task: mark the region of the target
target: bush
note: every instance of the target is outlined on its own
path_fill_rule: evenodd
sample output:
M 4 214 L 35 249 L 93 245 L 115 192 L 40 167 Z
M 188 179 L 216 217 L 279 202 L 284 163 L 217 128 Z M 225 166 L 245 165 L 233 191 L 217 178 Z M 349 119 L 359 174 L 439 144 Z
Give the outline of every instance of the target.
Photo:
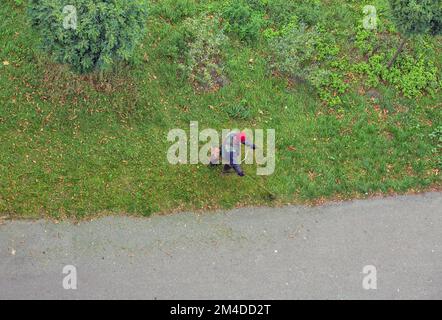
M 301 23 L 299 27 L 294 27 L 288 30 L 281 35 L 270 40 L 270 46 L 272 49 L 271 67 L 284 75 L 294 79 L 302 80 L 306 80 L 316 66 L 315 56 L 316 52 L 316 39 L 318 38 L 318 34 L 314 28 L 307 28 Z
M 333 107 L 340 106 L 342 102 L 341 96 L 345 93 L 349 86 L 344 82 L 343 77 L 340 73 L 334 72 L 327 69 L 319 68 L 313 72 L 310 76 L 309 81 L 311 84 L 317 91 L 321 100 L 328 106 Z
M 353 67 L 354 71 L 366 76 L 367 77 L 366 84 L 370 87 L 376 87 L 380 85 L 381 80 L 386 81 L 402 92 L 403 95 L 408 98 L 416 98 L 426 93 L 434 94 L 441 87 L 441 82 L 438 77 L 439 71 L 433 62 L 427 59 L 423 56 L 414 57 L 408 54 L 400 58 L 397 63 L 392 68 L 388 68 L 385 64 L 387 57 L 384 53 L 376 54 L 369 58 L 367 62 L 361 62 Z
M 286 25 L 290 21 L 292 17 L 296 12 L 297 7 L 299 4 L 294 1 L 280 0 L 274 0 L 268 1 L 267 8 L 267 12 L 271 20 L 278 26 Z
M 423 56 L 416 58 L 406 55 L 398 61 L 397 65 L 390 69 L 384 69 L 382 76 L 384 80 L 388 81 L 403 93 L 407 98 L 415 98 L 420 96 L 427 92 L 433 95 L 441 85 L 438 78 L 438 69 L 432 62 L 427 60 Z
M 69 64 L 75 70 L 82 73 L 98 70 L 104 70 L 110 68 L 116 61 L 129 61 L 139 40 L 143 37 L 146 28 L 147 8 L 147 0 L 30 0 L 29 13 L 34 27 L 40 31 L 43 39 L 42 45 L 44 49 L 52 54 L 58 62 Z
M 344 94 L 348 87 L 344 81 L 342 75 L 335 72 L 333 64 L 339 51 L 334 38 L 324 28 L 319 25 L 313 28 L 307 28 L 305 24 L 296 22 L 298 21 L 295 15 L 292 21 L 273 37 L 270 37 L 270 47 L 272 48 L 271 61 L 271 68 L 286 77 L 295 81 L 304 81 L 316 89 L 321 99 L 329 106 L 336 106 L 342 103 L 340 95 Z
M 190 81 L 197 90 L 202 90 L 206 91 L 220 88 L 225 84 L 226 80 L 223 74 L 222 60 L 222 49 L 227 43 L 227 39 L 222 29 L 218 18 L 211 16 L 204 16 L 185 20 L 183 25 L 186 48 L 183 60 L 180 64 L 180 68 L 183 70 Z
M 364 28 L 362 25 L 358 25 L 356 30 L 357 30 L 355 39 L 355 43 L 356 47 L 360 50 L 363 55 L 367 55 L 372 54 L 373 51 L 377 44 L 378 38 L 377 40 L 376 34 L 373 30 L 369 30 Z
M 229 2 L 223 12 L 222 17 L 227 21 L 226 31 L 231 32 L 237 35 L 240 40 L 246 41 L 250 43 L 257 40 L 260 34 L 262 29 L 266 22 L 263 17 L 263 14 L 256 10 L 254 10 L 245 2 L 237 0 L 233 2 Z

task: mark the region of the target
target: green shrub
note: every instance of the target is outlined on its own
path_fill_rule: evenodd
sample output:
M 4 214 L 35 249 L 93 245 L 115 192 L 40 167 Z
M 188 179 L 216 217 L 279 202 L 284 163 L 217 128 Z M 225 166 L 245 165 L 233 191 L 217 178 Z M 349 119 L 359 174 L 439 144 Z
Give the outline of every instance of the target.
M 82 73 L 97 70 L 104 70 L 110 68 L 116 61 L 129 61 L 132 56 L 138 42 L 144 35 L 147 15 L 147 0 L 30 0 L 29 13 L 34 27 L 40 31 L 43 40 L 42 45 L 44 49 L 52 54 L 58 62 L 69 64 L 75 70 Z M 75 12 L 71 10 L 65 10 L 67 5 L 75 8 Z M 76 24 L 74 19 L 76 15 Z
M 383 70 L 382 78 L 392 84 L 404 94 L 407 98 L 415 98 L 427 92 L 432 94 L 439 88 L 440 84 L 438 78 L 438 68 L 430 61 L 429 61 L 422 56 L 415 59 L 414 57 L 408 55 L 404 55 L 393 68 Z
M 226 22 L 226 31 L 236 34 L 240 40 L 243 40 L 248 42 L 252 42 L 257 40 L 266 22 L 263 17 L 263 15 L 261 12 L 254 10 L 245 2 L 236 0 L 237 1 L 230 1 L 224 9 L 222 15 Z
M 387 55 L 383 53 L 373 55 L 367 62 L 363 62 L 355 65 L 353 70 L 367 77 L 366 84 L 371 87 L 377 87 L 381 80 L 386 81 L 391 84 L 403 94 L 406 98 L 415 98 L 422 95 L 427 92 L 431 94 L 435 93 L 441 86 L 441 82 L 438 77 L 439 71 L 433 62 L 422 56 L 416 58 L 408 54 L 400 58 L 392 68 L 388 68 L 385 63 L 387 60 Z
M 283 26 L 287 24 L 295 13 L 296 9 L 299 4 L 294 1 L 280 0 L 272 0 L 268 1 L 267 8 L 267 13 L 270 18 L 276 26 Z
M 194 15 L 196 13 L 197 9 L 195 2 L 192 0 L 162 0 L 155 4 L 152 8 L 152 15 L 159 16 L 164 19 L 172 23 L 177 23 L 184 19 Z
M 299 18 L 301 22 L 309 26 L 313 26 L 318 24 L 323 20 L 324 12 L 323 8 L 321 8 L 321 1 L 314 0 L 312 1 L 299 1 L 294 8 L 290 7 L 286 9 L 290 10 L 294 10 L 292 14 L 296 14 Z M 286 12 L 290 14 L 290 11 Z
M 272 52 L 270 59 L 271 67 L 273 70 L 295 81 L 305 81 L 316 89 L 322 101 L 331 106 L 339 106 L 342 102 L 340 96 L 347 90 L 348 86 L 343 80 L 343 76 L 335 71 L 336 67 L 333 63 L 339 51 L 339 49 L 333 36 L 329 33 L 321 26 L 307 28 L 305 24 L 298 24 L 295 15 L 289 24 L 283 28 L 277 35 L 270 38 L 270 45 Z
M 386 68 L 384 63 L 385 61 L 385 54 L 377 54 L 369 58 L 368 62 L 362 62 L 357 64 L 353 66 L 353 71 L 366 76 L 366 84 L 370 87 L 376 87 L 380 84 L 381 76 Z
M 345 93 L 349 86 L 344 82 L 342 74 L 322 68 L 319 68 L 310 75 L 309 81 L 317 91 L 319 96 L 321 100 L 329 106 L 332 107 L 340 106 L 342 102 L 341 96 Z
M 360 50 L 363 55 L 367 55 L 372 53 L 376 45 L 377 41 L 376 35 L 375 31 L 366 29 L 361 25 L 357 25 L 355 43 L 356 47 Z
M 222 29 L 218 18 L 210 16 L 204 16 L 185 20 L 183 25 L 186 48 L 180 67 L 196 89 L 205 91 L 212 90 L 222 87 L 225 83 L 226 79 L 223 74 L 222 59 L 223 61 L 222 51 L 227 43 L 227 39 Z
M 180 61 L 187 51 L 188 47 L 186 40 L 186 36 L 184 28 L 178 28 L 171 28 L 167 29 L 167 33 L 159 44 L 158 47 L 158 51 L 162 57 L 168 57 L 174 62 Z
M 316 39 L 316 43 L 315 45 L 317 54 L 316 59 L 320 61 L 327 60 L 333 60 L 339 54 L 340 50 L 333 35 L 325 29 L 325 27 L 318 23 L 315 28 L 318 35 Z
M 290 20 L 289 23 L 284 26 L 280 29 L 279 30 L 274 28 L 275 27 L 266 28 L 268 29 L 264 30 L 263 34 L 266 39 L 271 40 L 277 38 L 277 37 L 286 36 L 290 33 L 291 33 L 293 29 L 295 29 L 299 28 L 299 18 L 295 15 L 293 15 Z
M 300 24 L 299 27 L 294 27 L 288 30 L 281 35 L 270 40 L 271 54 L 271 68 L 288 77 L 299 80 L 304 80 L 308 79 L 311 73 L 316 67 L 315 55 L 316 53 L 316 42 L 319 35 L 314 28 L 307 28 L 304 24 Z
M 248 5 L 254 10 L 255 10 L 263 12 L 267 9 L 269 2 L 271 2 L 271 0 L 245 0 Z

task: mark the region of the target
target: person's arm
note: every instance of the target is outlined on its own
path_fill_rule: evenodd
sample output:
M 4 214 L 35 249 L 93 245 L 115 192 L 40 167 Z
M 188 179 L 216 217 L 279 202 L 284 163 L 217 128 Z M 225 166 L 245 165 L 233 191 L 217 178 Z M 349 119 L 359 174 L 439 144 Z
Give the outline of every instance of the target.
M 254 150 L 256 149 L 256 145 L 247 140 L 241 144 L 245 144 L 243 145 L 247 146 Z

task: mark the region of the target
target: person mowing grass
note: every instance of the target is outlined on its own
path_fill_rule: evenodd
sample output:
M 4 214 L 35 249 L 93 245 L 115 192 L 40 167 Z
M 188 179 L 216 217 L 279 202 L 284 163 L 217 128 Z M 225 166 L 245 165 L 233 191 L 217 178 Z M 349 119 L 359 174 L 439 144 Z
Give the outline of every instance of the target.
M 241 145 L 242 144 L 254 150 L 256 149 L 256 146 L 248 140 L 245 132 L 239 132 L 233 131 L 228 134 L 220 147 L 212 149 L 212 156 L 210 162 L 210 166 L 214 166 L 218 165 L 221 157 L 223 160 L 224 165 L 222 173 L 229 173 L 232 168 L 239 176 L 243 177 L 245 175 L 240 165 Z

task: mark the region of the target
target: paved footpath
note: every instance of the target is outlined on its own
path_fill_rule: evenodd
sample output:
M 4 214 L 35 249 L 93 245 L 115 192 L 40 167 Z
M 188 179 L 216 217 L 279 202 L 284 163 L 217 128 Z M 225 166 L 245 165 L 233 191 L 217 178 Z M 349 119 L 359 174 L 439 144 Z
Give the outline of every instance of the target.
M 93 299 L 117 298 L 130 299 L 347 299 L 442 299 L 442 193 L 429 193 L 421 195 L 356 201 L 330 204 L 320 207 L 252 208 L 198 215 L 190 213 L 148 218 L 108 217 L 77 225 L 67 222 L 56 224 L 46 221 L 29 222 L 23 221 L 6 222 L 0 226 L 0 299 L 18 298 Z M 63 274 L 63 268 L 68 265 L 75 266 L 77 278 L 77 290 L 63 289 L 63 278 L 75 274 Z M 365 290 L 367 284 L 378 289 Z

